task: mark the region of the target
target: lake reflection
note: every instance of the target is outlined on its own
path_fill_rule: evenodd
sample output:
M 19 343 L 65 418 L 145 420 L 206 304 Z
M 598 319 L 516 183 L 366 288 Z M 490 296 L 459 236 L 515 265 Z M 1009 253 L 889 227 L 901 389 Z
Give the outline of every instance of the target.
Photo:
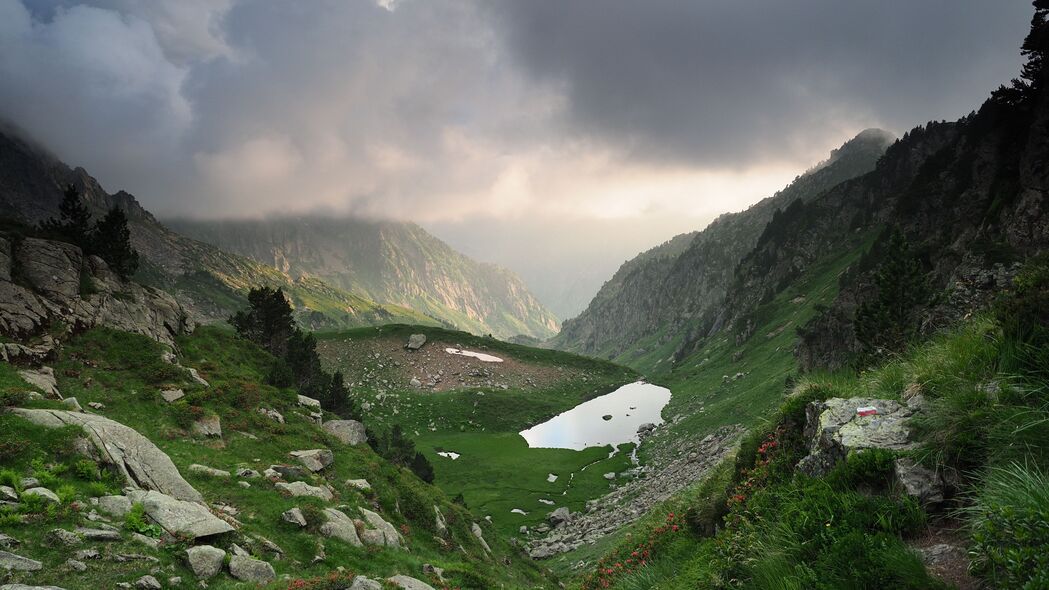
M 547 421 L 521 432 L 530 447 L 575 449 L 579 450 L 589 447 L 620 444 L 630 442 L 638 442 L 637 430 L 640 425 L 647 423 L 662 424 L 661 411 L 671 398 L 671 392 L 666 388 L 642 382 L 635 382 L 621 387 L 615 391 L 588 401 Z M 610 414 L 613 419 L 605 421 L 602 417 Z

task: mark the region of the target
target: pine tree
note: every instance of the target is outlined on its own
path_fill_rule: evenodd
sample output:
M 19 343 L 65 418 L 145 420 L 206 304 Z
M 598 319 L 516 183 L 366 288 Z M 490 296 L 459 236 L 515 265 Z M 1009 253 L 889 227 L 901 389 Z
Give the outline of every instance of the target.
M 113 207 L 95 226 L 91 232 L 87 250 L 91 253 L 99 256 L 124 280 L 128 280 L 137 270 L 139 263 L 139 254 L 131 245 L 131 236 L 126 215 L 119 207 Z
M 875 271 L 875 281 L 876 294 L 872 299 L 861 304 L 856 314 L 855 329 L 856 337 L 863 347 L 863 352 L 869 356 L 877 356 L 885 353 L 901 351 L 917 334 L 920 309 L 928 301 L 930 293 L 921 261 L 913 253 L 906 239 L 898 228 L 894 228 L 885 244 L 881 260 Z
M 249 307 L 246 311 L 239 311 L 229 318 L 229 323 L 237 330 L 238 335 L 259 345 L 278 358 L 286 358 L 289 340 L 298 331 L 295 327 L 292 310 L 281 289 L 271 289 L 266 286 L 249 291 L 248 299 Z
M 88 249 L 91 226 L 91 216 L 89 210 L 83 202 L 77 188 L 72 184 L 68 184 L 64 192 L 63 198 L 59 206 L 59 215 L 57 219 L 52 217 L 41 224 L 41 229 L 46 232 L 54 234 L 86 250 Z

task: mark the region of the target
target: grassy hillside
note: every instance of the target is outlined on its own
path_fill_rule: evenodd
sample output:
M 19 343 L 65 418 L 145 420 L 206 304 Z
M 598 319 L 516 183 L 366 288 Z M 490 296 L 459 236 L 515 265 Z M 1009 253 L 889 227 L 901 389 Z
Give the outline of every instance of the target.
M 422 563 L 443 567 L 447 585 L 428 578 L 439 588 L 549 587 L 554 583 L 539 567 L 505 543 L 489 525 L 449 499 L 445 493 L 375 455 L 366 445 L 345 446 L 319 429 L 297 405 L 295 390 L 274 388 L 263 384 L 274 359 L 262 350 L 220 329 L 202 328 L 179 341 L 184 365 L 196 367 L 211 386 L 206 388 L 187 379 L 185 372 L 160 360 L 163 347 L 146 338 L 95 328 L 68 342 L 54 367 L 62 394 L 76 397 L 85 408 L 90 401 L 105 404 L 100 414 L 135 428 L 168 454 L 183 475 L 210 503 L 234 506 L 241 528 L 211 543 L 222 546 L 230 540 L 260 551 L 244 542 L 248 535 L 264 537 L 278 544 L 285 554 L 283 560 L 264 555 L 280 575 L 295 579 L 327 576 L 337 567 L 378 578 L 400 573 L 423 579 Z M 43 561 L 46 569 L 31 574 L 13 573 L 10 580 L 72 588 L 110 588 L 159 568 L 158 578 L 181 576 L 187 586 L 196 582 L 182 559 L 183 543 L 164 544 L 154 551 L 129 539 L 100 545 L 104 561 L 87 560 L 88 569 L 81 573 L 62 565 L 71 551 L 55 549 L 47 533 L 52 529 L 92 524 L 86 519 L 90 497 L 119 492 L 123 482 L 72 452 L 72 429 L 49 430 L 7 413 L 0 414 L 0 458 L 5 486 L 31 475 L 58 492 L 63 501 L 57 507 L 24 502 L 20 508 L 0 507 L 0 531 L 22 541 L 17 553 Z M 281 512 L 298 505 L 309 516 L 323 505 L 365 506 L 380 513 L 403 532 L 410 550 L 355 548 L 334 539 L 323 539 L 326 559 L 314 562 L 317 546 L 316 521 L 304 530 L 281 520 Z M 187 469 L 194 462 L 229 471 L 242 466 L 261 471 L 270 464 L 288 463 L 290 450 L 330 447 L 336 454 L 333 466 L 307 479 L 331 483 L 338 495 L 332 503 L 284 497 L 265 479 L 249 479 L 250 487 L 240 487 L 235 480 L 198 475 Z M 26 387 L 9 364 L 0 363 L 0 395 L 6 404 L 17 401 Z M 221 418 L 222 438 L 199 438 L 188 433 L 193 421 L 209 414 Z M 441 507 L 451 531 L 447 542 L 435 537 L 434 505 Z M 469 527 L 480 521 L 495 555 L 488 559 Z M 187 397 L 170 404 L 160 398 L 159 389 L 182 387 Z M 282 412 L 287 422 L 282 425 L 256 412 L 261 406 Z M 364 493 L 342 483 L 359 477 L 370 481 L 373 490 Z M 238 586 L 227 575 L 209 581 L 210 589 Z M 147 554 L 147 558 L 113 562 L 117 553 Z M 54 401 L 28 401 L 27 407 L 65 407 Z M 275 582 L 272 588 L 288 588 L 288 580 Z
M 968 559 L 946 564 L 939 572 L 959 587 L 974 588 L 980 579 L 995 588 L 1038 588 L 1049 582 L 1049 537 L 1044 526 L 1049 504 L 1045 491 L 1049 464 L 1049 380 L 1045 315 L 1049 305 L 1049 265 L 1034 263 L 1017 279 L 1017 292 L 996 305 L 996 313 L 973 318 L 955 330 L 916 346 L 893 360 L 865 372 L 815 373 L 801 377 L 791 388 L 781 383 L 779 409 L 754 427 L 732 465 L 725 465 L 706 481 L 671 500 L 619 535 L 618 539 L 589 551 L 590 565 L 576 580 L 576 587 L 636 589 L 753 588 L 938 588 L 949 586 L 928 573 L 915 552 L 942 542 L 967 548 L 973 579 L 965 574 Z M 852 454 L 825 478 L 811 478 L 793 470 L 809 443 L 802 434 L 807 403 L 834 397 L 867 397 L 903 401 L 924 397 L 923 409 L 911 423 L 920 448 L 905 452 L 869 451 Z M 945 508 L 925 510 L 893 484 L 893 459 L 902 454 L 937 472 L 956 473 Z
M 507 535 L 516 534 L 520 526 L 535 526 L 557 507 L 566 506 L 577 512 L 589 500 L 607 491 L 610 484 L 600 475 L 609 471 L 623 471 L 629 464 L 627 445 L 612 459 L 610 446 L 579 451 L 563 449 L 530 449 L 518 432 L 637 378 L 632 370 L 603 361 L 550 350 L 533 348 L 443 329 L 396 325 L 339 332 L 318 334 L 318 350 L 327 368 L 347 374 L 355 397 L 366 404 L 365 414 L 373 425 L 402 425 L 434 465 L 437 483 L 450 497 L 462 493 L 468 506 L 477 513 L 490 517 L 498 530 Z M 483 363 L 447 354 L 444 347 L 460 347 L 504 358 L 504 363 Z M 411 333 L 427 334 L 427 344 L 417 353 L 403 349 Z M 442 450 L 462 453 L 456 460 L 436 454 Z M 441 381 L 430 388 L 427 375 L 441 376 Z M 550 472 L 559 475 L 557 482 L 546 481 Z M 413 376 L 426 386 L 411 386 Z M 515 507 L 529 514 L 510 513 Z M 541 503 L 539 499 L 554 501 L 554 505 Z

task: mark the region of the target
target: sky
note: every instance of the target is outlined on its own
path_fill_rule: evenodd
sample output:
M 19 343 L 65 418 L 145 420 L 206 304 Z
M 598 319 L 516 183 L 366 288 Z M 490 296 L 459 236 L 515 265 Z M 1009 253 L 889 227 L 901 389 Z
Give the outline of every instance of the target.
M 700 229 L 721 212 L 739 210 L 772 193 L 865 127 L 880 127 L 898 133 L 929 120 L 954 119 L 978 107 L 990 91 L 1019 72 L 1018 48 L 1033 12 L 1027 0 L 419 0 L 0 0 L 0 117 L 12 121 L 69 163 L 86 167 L 109 190 L 127 189 L 159 217 L 231 218 L 318 212 L 414 220 L 469 255 L 510 266 L 562 317 L 574 314 L 624 259 L 684 231 Z

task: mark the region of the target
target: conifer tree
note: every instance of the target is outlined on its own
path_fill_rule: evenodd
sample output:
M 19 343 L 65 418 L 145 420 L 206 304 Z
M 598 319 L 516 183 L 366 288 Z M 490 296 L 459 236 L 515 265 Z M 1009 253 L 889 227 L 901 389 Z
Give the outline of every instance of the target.
M 901 351 L 917 333 L 920 309 L 928 301 L 930 293 L 921 261 L 913 253 L 905 237 L 898 228 L 894 228 L 885 245 L 881 260 L 875 271 L 875 281 L 876 294 L 874 298 L 861 304 L 856 314 L 855 329 L 856 336 L 867 355 L 876 356 L 884 353 Z
M 137 270 L 139 263 L 139 254 L 131 245 L 131 236 L 126 215 L 119 207 L 113 207 L 95 226 L 91 233 L 87 250 L 91 253 L 99 256 L 124 280 L 128 280 Z
M 59 215 L 57 219 L 53 217 L 41 223 L 41 229 L 49 233 L 53 233 L 86 250 L 89 243 L 89 237 L 91 230 L 91 216 L 89 210 L 83 202 L 79 192 L 73 184 L 68 184 L 65 189 L 62 201 L 59 206 Z

